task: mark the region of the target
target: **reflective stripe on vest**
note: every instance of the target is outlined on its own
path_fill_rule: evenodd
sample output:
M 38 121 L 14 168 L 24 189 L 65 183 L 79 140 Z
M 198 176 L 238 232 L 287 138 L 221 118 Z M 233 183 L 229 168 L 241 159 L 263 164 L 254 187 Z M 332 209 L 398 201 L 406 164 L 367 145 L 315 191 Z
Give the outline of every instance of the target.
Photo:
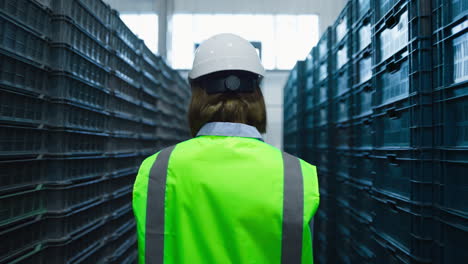
M 282 238 L 281 264 L 300 264 L 302 257 L 303 211 L 304 201 L 303 177 L 301 169 L 299 159 L 283 151 L 284 174 Z M 146 227 L 145 242 L 145 260 L 146 264 L 163 264 L 164 258 L 164 209 L 166 185 L 169 158 L 175 146 L 171 146 L 161 151 L 158 155 L 156 160 L 151 168 L 149 177 L 147 197 Z

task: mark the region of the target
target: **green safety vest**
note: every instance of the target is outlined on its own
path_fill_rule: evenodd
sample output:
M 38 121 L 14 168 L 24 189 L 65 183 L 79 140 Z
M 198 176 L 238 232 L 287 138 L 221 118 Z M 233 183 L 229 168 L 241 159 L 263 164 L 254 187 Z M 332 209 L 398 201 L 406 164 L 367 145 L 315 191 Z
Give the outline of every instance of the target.
M 137 226 L 139 263 L 163 264 L 245 264 L 277 264 L 313 263 L 312 248 L 312 219 L 319 205 L 319 195 L 316 168 L 255 138 L 236 136 L 224 136 L 202 135 L 163 150 L 145 159 L 140 168 L 134 185 L 133 196 L 133 205 Z

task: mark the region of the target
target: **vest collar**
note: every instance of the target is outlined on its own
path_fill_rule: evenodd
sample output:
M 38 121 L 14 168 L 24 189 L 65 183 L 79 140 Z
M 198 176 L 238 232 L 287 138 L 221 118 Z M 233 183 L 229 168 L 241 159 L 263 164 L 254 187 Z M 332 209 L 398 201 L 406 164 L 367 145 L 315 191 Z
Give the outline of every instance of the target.
M 239 123 L 221 122 L 211 122 L 206 124 L 201 128 L 197 134 L 197 136 L 207 135 L 216 136 L 221 136 L 242 137 L 255 138 L 263 141 L 262 137 L 258 130 L 254 127 L 249 125 Z

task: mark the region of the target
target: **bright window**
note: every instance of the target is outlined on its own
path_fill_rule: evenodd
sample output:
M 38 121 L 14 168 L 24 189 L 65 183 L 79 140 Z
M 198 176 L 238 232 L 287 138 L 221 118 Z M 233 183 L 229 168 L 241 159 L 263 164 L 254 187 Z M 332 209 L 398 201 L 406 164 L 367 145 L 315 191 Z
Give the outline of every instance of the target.
M 129 28 L 133 32 L 141 39 L 145 42 L 146 46 L 154 53 L 158 53 L 158 15 L 153 13 L 146 13 L 144 14 L 121 14 L 120 17 L 123 21 Z
M 260 42 L 262 49 L 262 62 L 266 69 L 291 69 L 297 60 L 303 60 L 318 41 L 318 17 L 314 15 L 259 15 L 241 14 L 235 15 L 223 14 L 209 15 L 199 14 L 195 15 L 191 14 L 177 14 L 173 16 L 172 46 L 172 67 L 180 69 L 190 69 L 192 66 L 195 45 L 216 34 L 223 33 L 232 33 L 237 34 L 252 42 Z

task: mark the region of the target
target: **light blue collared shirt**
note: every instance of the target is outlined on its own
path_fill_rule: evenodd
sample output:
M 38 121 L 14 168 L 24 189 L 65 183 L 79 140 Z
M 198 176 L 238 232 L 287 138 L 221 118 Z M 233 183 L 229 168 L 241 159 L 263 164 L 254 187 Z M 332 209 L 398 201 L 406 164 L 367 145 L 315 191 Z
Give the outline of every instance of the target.
M 258 130 L 254 127 L 249 125 L 239 123 L 221 122 L 211 122 L 206 124 L 201 128 L 197 134 L 197 136 L 207 135 L 216 136 L 223 136 L 242 137 L 255 138 L 263 141 L 262 137 Z

